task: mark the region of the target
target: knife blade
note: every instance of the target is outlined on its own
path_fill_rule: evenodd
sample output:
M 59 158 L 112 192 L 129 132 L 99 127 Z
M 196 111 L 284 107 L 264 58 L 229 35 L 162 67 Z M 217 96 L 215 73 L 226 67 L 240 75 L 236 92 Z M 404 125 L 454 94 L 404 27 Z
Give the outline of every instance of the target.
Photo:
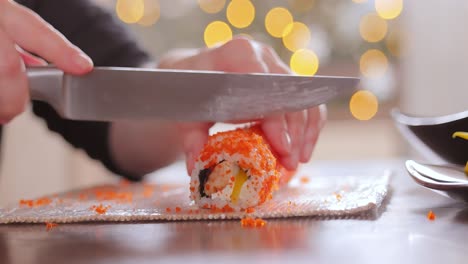
M 257 119 L 271 114 L 298 111 L 325 103 L 339 96 L 350 94 L 355 91 L 359 78 L 348 77 L 316 76 L 310 77 L 275 74 L 245 74 L 203 71 L 173 70 L 109 67 L 95 67 L 92 72 L 82 76 L 73 76 L 53 67 L 35 67 L 27 69 L 30 90 L 32 99 L 47 102 L 64 118 L 76 120 L 105 121 L 155 119 L 159 120 L 223 122 L 233 120 Z

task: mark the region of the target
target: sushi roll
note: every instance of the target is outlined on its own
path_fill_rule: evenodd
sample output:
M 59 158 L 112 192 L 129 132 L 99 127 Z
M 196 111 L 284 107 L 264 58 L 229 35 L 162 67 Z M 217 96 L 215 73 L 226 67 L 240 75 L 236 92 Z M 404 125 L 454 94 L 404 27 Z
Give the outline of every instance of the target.
M 230 131 L 222 132 L 210 136 L 208 140 L 196 161 L 194 170 L 192 171 L 190 184 L 191 198 L 201 208 L 223 208 L 227 211 L 238 211 L 257 206 L 272 198 L 273 192 L 277 190 L 281 184 L 286 184 L 293 173 L 287 171 L 280 165 L 266 140 L 259 126 L 248 127 Z

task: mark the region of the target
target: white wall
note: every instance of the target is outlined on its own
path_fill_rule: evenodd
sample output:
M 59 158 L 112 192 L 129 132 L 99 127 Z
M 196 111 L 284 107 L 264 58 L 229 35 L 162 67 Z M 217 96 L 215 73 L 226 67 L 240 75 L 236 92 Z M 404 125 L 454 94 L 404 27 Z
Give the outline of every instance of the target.
M 404 74 L 403 78 L 404 84 L 402 95 L 401 107 L 403 111 L 414 115 L 431 116 L 443 115 L 468 110 L 468 5 L 468 1 L 458 0 L 409 0 L 404 2 L 405 6 L 403 27 L 406 33 L 406 37 L 404 42 L 405 52 L 403 58 Z

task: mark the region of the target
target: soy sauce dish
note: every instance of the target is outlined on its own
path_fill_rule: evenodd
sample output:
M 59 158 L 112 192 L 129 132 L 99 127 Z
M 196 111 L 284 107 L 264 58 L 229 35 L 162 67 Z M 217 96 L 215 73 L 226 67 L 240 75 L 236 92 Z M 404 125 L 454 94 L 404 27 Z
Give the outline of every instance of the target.
M 468 159 L 468 111 L 453 114 L 444 116 L 432 117 L 422 117 L 410 116 L 402 113 L 398 110 L 392 110 L 392 116 L 400 132 L 412 146 L 418 150 L 426 157 L 435 157 L 439 159 L 452 164 L 466 166 Z M 434 162 L 434 160 L 429 161 Z

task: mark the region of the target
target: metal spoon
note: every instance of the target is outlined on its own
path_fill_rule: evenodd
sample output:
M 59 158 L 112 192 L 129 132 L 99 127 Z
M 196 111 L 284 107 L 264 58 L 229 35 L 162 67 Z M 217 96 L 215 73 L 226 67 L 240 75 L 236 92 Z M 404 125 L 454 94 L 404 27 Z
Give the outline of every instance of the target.
M 451 182 L 468 183 L 468 180 L 463 172 L 461 168 L 454 165 L 438 165 L 424 164 L 418 163 L 412 160 L 408 160 L 406 163 L 416 169 L 421 175 L 436 181 L 441 182 L 445 182 L 449 183 Z
M 438 193 L 451 198 L 468 202 L 468 181 L 463 173 L 463 169 L 455 166 L 449 165 L 445 166 L 441 165 L 433 165 L 421 164 L 412 160 L 408 160 L 405 164 L 408 172 L 413 179 L 417 183 Z

